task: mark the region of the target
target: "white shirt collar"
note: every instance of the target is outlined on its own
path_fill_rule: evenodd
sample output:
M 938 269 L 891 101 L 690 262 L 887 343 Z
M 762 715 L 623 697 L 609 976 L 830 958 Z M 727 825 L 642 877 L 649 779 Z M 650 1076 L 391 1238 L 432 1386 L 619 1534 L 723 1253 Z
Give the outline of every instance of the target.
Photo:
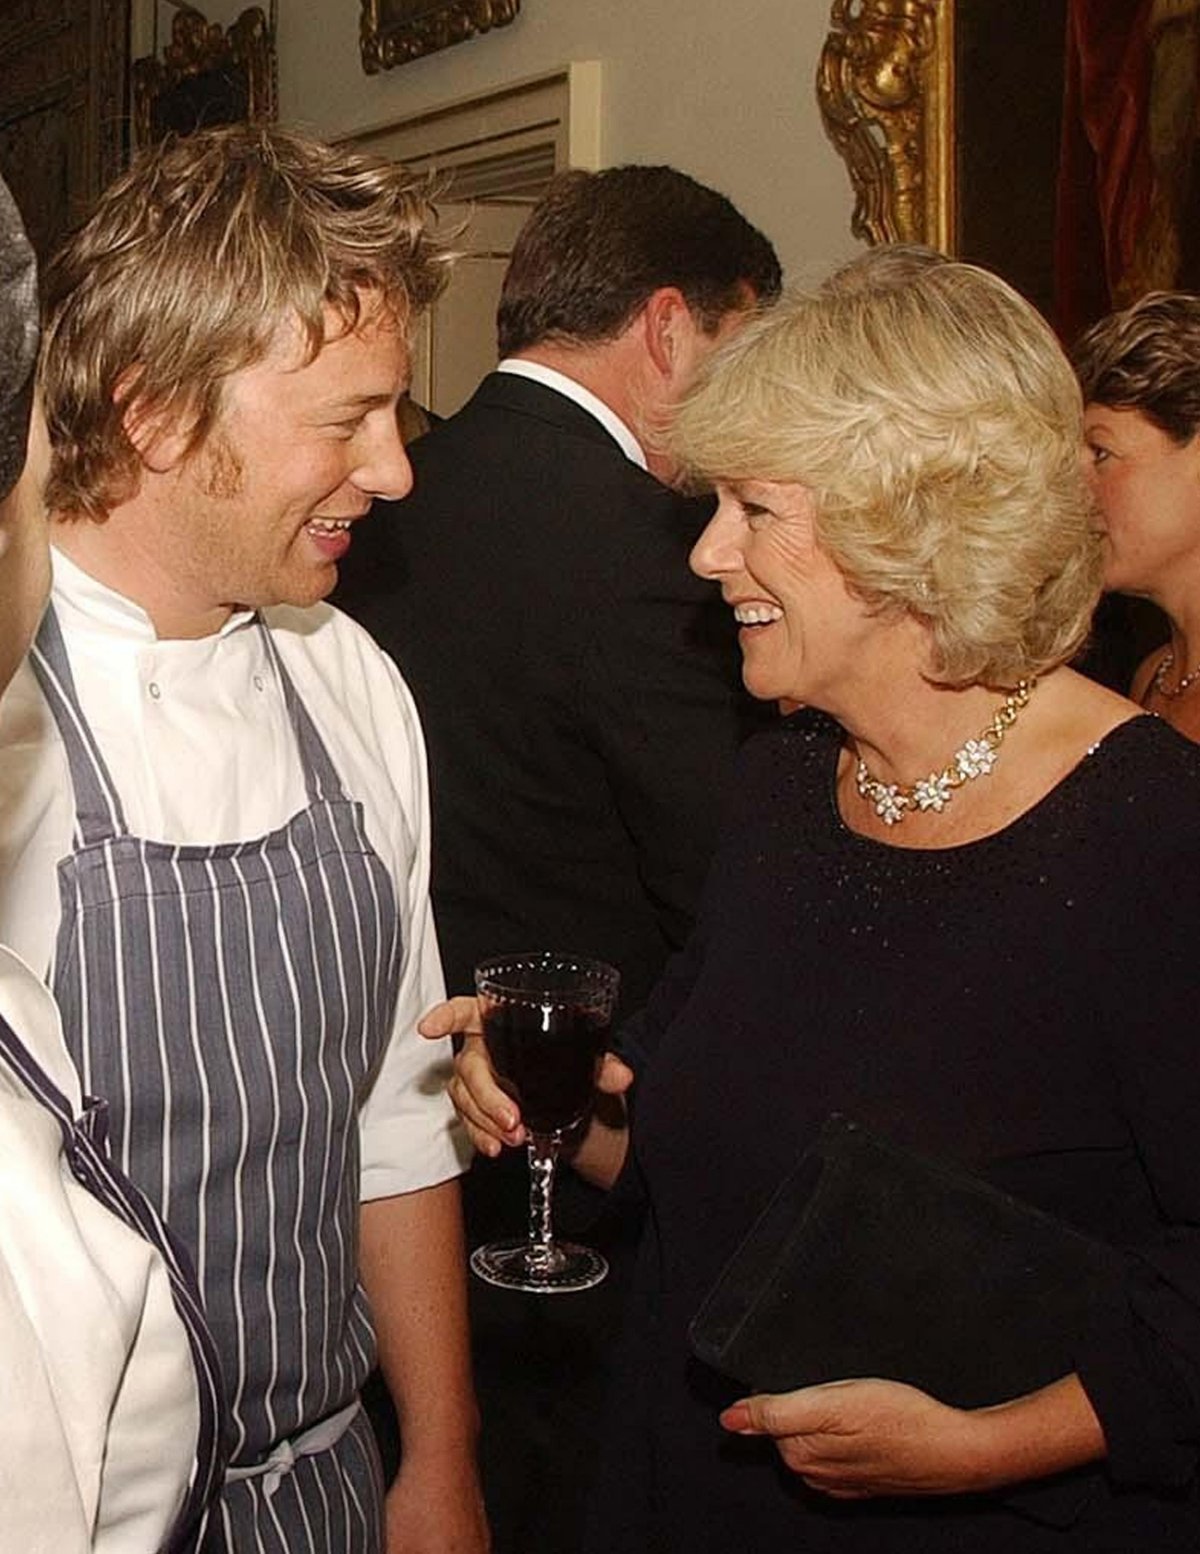
M 616 441 L 627 458 L 643 469 L 647 468 L 644 451 L 628 425 L 603 401 L 581 384 L 560 371 L 545 365 L 522 358 L 509 358 L 500 361 L 497 371 L 530 379 L 570 399 L 594 417 Z
M 157 633 L 148 614 L 140 605 L 93 577 L 52 544 L 51 549 L 53 576 L 52 598 L 57 612 L 94 632 L 131 639 L 138 643 L 152 644 L 158 641 Z M 254 618 L 253 610 L 234 611 L 215 635 L 224 635 L 245 625 Z

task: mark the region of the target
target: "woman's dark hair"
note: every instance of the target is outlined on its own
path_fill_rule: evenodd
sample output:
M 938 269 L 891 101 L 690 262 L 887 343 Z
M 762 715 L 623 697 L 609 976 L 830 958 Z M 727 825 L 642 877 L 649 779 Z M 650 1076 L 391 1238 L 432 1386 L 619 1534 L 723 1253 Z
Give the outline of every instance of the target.
M 1120 409 L 1135 409 L 1176 442 L 1184 445 L 1200 430 L 1200 297 L 1189 292 L 1151 292 L 1127 309 L 1112 313 L 1090 327 L 1076 345 L 1073 357 L 1085 401 Z

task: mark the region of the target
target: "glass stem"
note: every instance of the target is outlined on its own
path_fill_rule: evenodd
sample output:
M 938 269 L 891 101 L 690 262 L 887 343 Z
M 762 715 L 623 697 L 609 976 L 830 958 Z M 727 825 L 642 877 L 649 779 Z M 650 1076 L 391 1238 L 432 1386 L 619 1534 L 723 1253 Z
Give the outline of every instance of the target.
M 552 1228 L 552 1196 L 555 1172 L 559 1151 L 559 1140 L 556 1134 L 530 1136 L 527 1147 L 530 1179 L 528 1260 L 536 1268 L 549 1268 L 557 1258 Z

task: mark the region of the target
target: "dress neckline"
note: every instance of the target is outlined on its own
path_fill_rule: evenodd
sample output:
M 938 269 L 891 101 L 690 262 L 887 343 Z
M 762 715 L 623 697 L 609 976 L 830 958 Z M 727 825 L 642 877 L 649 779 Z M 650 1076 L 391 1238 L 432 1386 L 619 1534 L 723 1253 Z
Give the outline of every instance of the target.
M 837 800 L 837 771 L 844 736 L 840 725 L 831 718 L 831 758 L 825 776 L 825 792 L 833 827 L 838 838 L 857 848 L 909 858 L 924 855 L 943 859 L 957 854 L 964 855 L 976 849 L 1000 843 L 1014 835 L 1018 829 L 1040 820 L 1049 808 L 1066 799 L 1091 768 L 1093 758 L 1122 740 L 1124 731 L 1135 726 L 1162 723 L 1155 714 L 1140 711 L 1116 724 L 1085 750 L 1059 781 L 1002 827 L 978 837 L 941 846 L 918 847 L 882 840 L 856 831 L 843 817 Z

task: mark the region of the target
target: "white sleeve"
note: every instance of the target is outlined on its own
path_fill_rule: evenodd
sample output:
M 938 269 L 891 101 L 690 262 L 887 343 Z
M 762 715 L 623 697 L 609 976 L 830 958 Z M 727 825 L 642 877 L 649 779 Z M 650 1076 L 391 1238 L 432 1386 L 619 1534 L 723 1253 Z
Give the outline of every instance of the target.
M 420 860 L 408 882 L 397 881 L 405 945 L 403 966 L 391 1039 L 361 1118 L 362 1177 L 361 1194 L 364 1201 L 436 1184 L 465 1170 L 470 1161 L 470 1147 L 446 1091 L 453 1056 L 449 1041 L 430 1042 L 418 1034 L 415 1024 L 422 1013 L 444 997 L 444 986 L 428 892 L 428 842 L 421 842 Z
M 372 696 L 370 726 L 375 730 L 390 788 L 386 806 L 367 806 L 368 830 L 373 832 L 372 819 L 381 827 L 379 846 L 395 886 L 402 939 L 402 965 L 391 1038 L 360 1118 L 361 1148 L 361 1198 L 366 1201 L 430 1186 L 462 1173 L 470 1162 L 471 1148 L 447 1094 L 453 1052 L 449 1041 L 428 1042 L 416 1030 L 421 1015 L 446 995 L 429 892 L 431 827 L 426 753 L 419 717 L 410 692 L 392 661 L 362 632 L 369 649 L 370 670 L 364 677 Z
M 0 1548 L 36 1554 L 74 1554 L 92 1549 L 91 1530 L 98 1495 L 98 1473 L 88 1474 L 82 1484 L 47 1367 L 42 1337 L 27 1311 L 7 1259 L 5 1246 L 0 1245 Z M 75 1422 L 93 1437 L 97 1462 L 103 1447 L 103 1415 L 98 1407 L 89 1419 Z M 5 1159 L 6 1176 L 15 1162 Z
M 0 1461 L 0 1549 L 29 1554 L 60 1554 L 80 1548 L 102 1554 L 141 1554 L 160 1545 L 178 1512 L 194 1460 L 198 1423 L 195 1375 L 185 1332 L 175 1311 L 165 1268 L 157 1252 L 92 1198 L 62 1167 L 59 1125 L 38 1101 L 12 1094 L 6 1081 L 0 1097 Z
M 429 1187 L 461 1173 L 469 1165 L 470 1147 L 446 1093 L 451 1057 L 450 1042 L 427 1042 L 415 1029 L 420 1015 L 445 995 L 430 899 L 430 813 L 425 747 L 415 703 L 397 668 L 361 626 L 336 609 L 323 604 L 306 611 L 276 606 L 266 613 L 296 689 L 321 734 L 348 796 L 362 804 L 368 839 L 390 875 L 395 892 L 402 939 L 402 966 L 390 1039 L 360 1115 L 361 1197 L 365 1201 Z
M 163 1541 L 182 1502 L 194 1460 L 198 1429 L 196 1380 L 186 1334 L 173 1306 L 167 1272 L 158 1253 L 79 1185 L 63 1163 L 60 1124 L 0 1060 L 0 1550 L 36 1554 L 71 1554 L 78 1549 L 104 1554 L 143 1554 Z M 8 952 L 0 947 L 0 1010 L 43 1070 L 60 1080 L 72 1106 L 79 1102 L 53 1003 L 43 986 Z

